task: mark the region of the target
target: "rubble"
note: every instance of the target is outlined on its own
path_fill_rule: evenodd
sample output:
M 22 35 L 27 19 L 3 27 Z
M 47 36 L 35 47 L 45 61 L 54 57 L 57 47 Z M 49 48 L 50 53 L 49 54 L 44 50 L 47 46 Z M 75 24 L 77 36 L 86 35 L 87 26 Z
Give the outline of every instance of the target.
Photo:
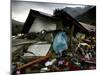
M 43 29 L 42 31 L 38 32 L 31 32 L 27 33 L 19 34 L 15 36 L 12 36 L 12 61 L 14 64 L 12 65 L 13 73 L 18 73 L 16 74 L 23 73 L 28 73 L 45 72 L 49 72 L 66 71 L 82 70 L 95 69 L 96 67 L 96 36 L 94 31 L 92 34 L 92 35 L 84 28 L 75 20 L 67 14 L 65 14 L 69 17 L 64 17 L 66 15 L 62 12 L 64 14 L 61 18 L 63 17 L 69 22 L 72 22 L 69 24 L 73 26 L 67 27 L 69 29 L 65 30 L 64 29 L 66 28 L 62 28 L 62 30 L 54 30 L 50 31 L 46 30 Z M 77 31 L 78 32 L 74 32 L 75 28 L 75 27 L 79 27 L 81 30 L 81 32 Z M 54 17 L 50 17 L 50 19 L 53 18 L 54 20 Z M 39 15 L 41 15 L 40 13 Z M 87 32 L 84 32 L 85 31 Z
M 66 47 L 64 49 L 63 48 L 61 52 L 57 52 L 53 49 L 53 46 L 50 47 L 51 46 L 47 47 L 47 50 L 48 50 L 46 54 L 42 56 L 41 55 L 37 55 L 37 53 L 35 53 L 35 55 L 33 55 L 33 54 L 30 53 L 28 54 L 28 52 L 30 48 L 30 46 L 35 46 L 37 44 L 38 45 L 38 44 L 42 46 L 41 44 L 45 45 L 46 43 L 44 42 L 35 43 L 34 45 L 33 42 L 30 43 L 30 42 L 28 42 L 27 43 L 24 41 L 23 44 L 20 43 L 17 43 L 14 45 L 15 48 L 14 49 L 12 48 L 14 50 L 13 52 L 14 52 L 13 58 L 14 60 L 13 60 L 14 63 L 17 63 L 17 66 L 18 66 L 18 64 L 20 64 L 20 66 L 19 66 L 20 68 L 18 69 L 18 67 L 17 68 L 16 70 L 18 69 L 18 70 L 21 70 L 24 69 L 24 67 L 28 67 L 29 66 L 31 67 L 30 65 L 32 65 L 33 63 L 36 64 L 37 63 L 39 65 L 39 62 L 42 62 L 43 64 L 42 66 L 44 66 L 44 67 L 40 67 L 40 71 L 39 72 L 64 71 L 67 70 L 67 71 L 70 71 L 70 70 L 72 71 L 72 70 L 84 70 L 84 69 L 94 69 L 96 64 L 96 59 L 95 58 L 96 58 L 96 52 L 95 52 L 95 36 L 94 36 L 90 38 L 91 37 L 84 34 L 84 35 L 80 33 L 81 35 L 79 35 L 79 33 L 78 33 L 78 37 L 76 33 L 76 38 L 73 36 L 73 40 L 72 41 L 74 42 L 72 44 L 73 47 L 72 47 L 72 51 L 71 52 L 69 50 L 68 51 Z M 48 51 L 55 52 L 51 54 L 51 56 L 50 57 L 45 58 L 47 56 Z M 44 49 L 37 47 L 37 49 L 39 48 L 40 51 L 42 50 L 42 52 L 40 52 L 41 53 L 43 52 L 43 53 L 47 51 Z M 39 57 L 39 58 L 31 61 L 27 61 L 28 59 L 32 59 L 32 58 Z M 19 55 L 15 55 L 18 54 L 18 49 L 22 49 L 22 53 L 21 50 L 19 50 Z M 32 50 L 34 51 L 33 49 L 37 50 L 34 47 L 32 47 Z M 67 45 L 68 46 L 68 44 L 67 43 L 65 43 L 65 47 Z M 25 45 L 26 45 L 26 52 L 24 51 L 25 50 Z M 60 44 L 60 42 L 59 43 L 55 43 L 55 44 Z M 35 51 L 39 53 L 39 51 Z M 28 56 L 24 54 L 28 54 Z M 18 45 L 20 46 L 17 48 Z M 55 56 L 52 58 L 52 56 Z M 24 63 L 21 65 L 21 63 Z M 57 49 L 59 48 L 58 46 Z M 16 48 L 16 50 L 14 50 Z M 16 57 L 15 59 L 14 57 Z M 19 61 L 19 63 L 17 63 Z M 27 72 L 29 71 L 27 70 Z M 63 41 L 60 41 L 63 42 Z M 19 60 L 16 59 L 19 59 Z M 87 65 L 90 64 L 90 65 Z M 62 46 L 60 45 L 60 46 Z M 21 48 L 21 47 L 23 47 Z M 62 48 L 60 47 L 60 48 Z M 43 51 L 44 50 L 44 52 Z M 30 55 L 30 54 L 32 54 Z M 27 57 L 29 57 L 27 58 Z M 24 62 L 24 61 L 26 61 Z M 27 63 L 29 63 L 27 64 Z M 32 71 L 30 70 L 30 71 Z M 15 37 L 14 37 L 15 38 Z M 15 39 L 14 39 L 15 40 Z M 55 42 L 55 41 L 54 41 Z M 89 41 L 89 42 L 88 41 Z M 60 49 L 59 49 L 60 50 Z M 17 51 L 17 52 L 16 51 Z M 16 52 L 16 53 L 15 53 Z M 24 53 L 23 53 L 24 52 Z M 40 57 L 39 56 L 40 56 Z M 42 59 L 43 58 L 43 59 Z M 45 60 L 46 59 L 46 60 Z M 20 61 L 19 60 L 20 60 Z M 35 61 L 36 61 L 36 62 Z M 26 65 L 25 64 L 26 64 Z M 25 65 L 25 66 L 24 66 Z M 38 66 L 39 67 L 39 66 Z M 17 72 L 18 72 L 18 71 Z

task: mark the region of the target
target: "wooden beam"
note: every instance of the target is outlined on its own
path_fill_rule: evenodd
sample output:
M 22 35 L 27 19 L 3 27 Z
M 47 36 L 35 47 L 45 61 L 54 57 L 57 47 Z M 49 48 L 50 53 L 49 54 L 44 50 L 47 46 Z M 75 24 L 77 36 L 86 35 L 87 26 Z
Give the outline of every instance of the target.
M 72 39 L 74 31 L 74 25 L 72 25 L 70 33 L 69 37 L 70 36 L 69 48 L 70 51 L 72 51 Z
M 29 67 L 34 64 L 39 63 L 42 61 L 44 61 L 48 59 L 48 58 L 53 54 L 49 51 L 47 55 L 48 56 L 41 57 L 28 63 L 23 65 L 17 68 L 19 69 L 16 70 L 20 70 L 20 71 L 28 67 Z

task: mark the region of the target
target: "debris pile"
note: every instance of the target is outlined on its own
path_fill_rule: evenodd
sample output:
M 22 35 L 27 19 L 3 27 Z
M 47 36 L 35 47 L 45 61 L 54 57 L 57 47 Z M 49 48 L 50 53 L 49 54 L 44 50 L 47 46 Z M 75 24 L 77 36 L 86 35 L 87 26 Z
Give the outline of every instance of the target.
M 70 49 L 70 39 L 66 33 L 66 32 L 59 31 L 54 37 L 54 33 L 41 33 L 34 33 L 22 34 L 12 37 L 12 60 L 13 64 L 12 65 L 13 71 L 11 71 L 15 74 L 16 73 L 27 73 L 48 72 L 65 71 L 83 70 L 94 69 L 96 68 L 96 37 L 97 36 L 93 35 L 92 36 L 81 33 L 77 33 L 76 35 L 72 37 L 72 44 Z M 50 34 L 49 36 L 52 37 L 52 40 L 47 41 L 45 36 L 49 35 L 47 34 Z M 41 35 L 42 37 L 39 36 Z M 51 35 L 53 36 L 50 36 Z
M 34 10 L 31 9 L 25 23 L 23 28 L 22 33 L 14 36 L 12 36 L 12 58 L 12 74 L 20 74 L 18 73 L 25 74 L 30 73 L 49 72 L 68 71 L 83 70 L 87 70 L 96 69 L 96 35 L 95 26 L 89 25 L 82 23 L 80 23 L 66 12 L 63 10 L 61 9 L 60 11 L 59 9 L 55 10 L 53 15 L 52 16 L 44 14 L 38 11 Z

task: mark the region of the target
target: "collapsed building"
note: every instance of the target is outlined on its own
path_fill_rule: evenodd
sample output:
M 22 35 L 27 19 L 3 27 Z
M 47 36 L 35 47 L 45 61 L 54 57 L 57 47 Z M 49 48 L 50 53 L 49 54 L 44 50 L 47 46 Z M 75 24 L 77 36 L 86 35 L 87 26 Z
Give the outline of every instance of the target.
M 76 52 L 74 51 L 76 50 L 72 50 L 76 47 L 73 48 L 74 44 L 73 43 L 73 37 L 74 39 L 76 35 L 77 37 L 77 33 L 80 33 L 81 36 L 82 34 L 84 38 L 84 34 L 88 36 L 92 36 L 94 37 L 96 32 L 95 30 L 95 26 L 84 24 L 86 23 L 79 22 L 71 16 L 66 12 L 63 10 L 57 9 L 55 10 L 53 15 L 48 14 L 41 12 L 31 9 L 27 18 L 24 24 L 24 26 L 21 34 L 23 34 L 25 35 L 18 38 L 25 39 L 25 40 L 23 41 L 25 42 L 18 43 L 14 45 L 13 43 L 14 46 L 19 45 L 26 45 L 27 43 L 29 44 L 27 49 L 27 50 L 32 51 L 33 51 L 34 54 L 32 55 L 25 53 L 24 54 L 25 58 L 26 57 L 32 56 L 32 60 L 35 56 L 39 56 L 35 58 L 38 58 L 34 60 L 27 63 L 23 65 L 18 67 L 17 70 L 23 71 L 23 69 L 24 69 L 31 66 L 32 65 L 37 63 L 41 63 L 48 60 L 53 54 L 51 50 L 50 52 L 50 50 L 53 44 L 53 49 L 54 47 L 55 46 L 59 46 L 54 44 L 58 43 L 57 42 L 56 40 L 55 42 L 55 37 L 56 39 L 60 36 L 63 41 L 66 42 L 66 40 L 68 40 L 68 43 L 62 43 L 64 46 L 59 48 L 62 48 L 66 49 L 68 49 L 66 53 L 65 56 L 68 52 L 70 53 L 68 54 Z M 38 36 L 39 37 L 38 42 L 38 44 L 42 44 L 40 43 L 46 44 L 43 46 L 38 46 L 33 44 L 34 42 L 33 40 L 35 39 L 35 44 Z M 77 69 L 75 70 L 80 70 L 80 68 L 75 67 L 75 69 L 73 69 L 73 70 Z M 58 53 L 56 51 L 57 47 L 53 52 Z M 95 60 L 94 62 L 90 62 L 94 64 L 92 65 L 95 65 Z M 55 70 L 53 71 L 61 71 L 57 69 Z M 79 42 L 78 42 L 80 44 L 84 44 Z M 28 41 L 26 39 L 30 39 Z M 31 44 L 33 45 L 29 46 L 30 44 Z M 68 46 L 68 48 L 66 46 L 67 44 Z M 84 52 L 82 52 L 83 54 L 84 56 Z M 66 33 L 63 33 L 64 31 Z M 60 43 L 59 47 L 61 45 Z M 15 55 L 15 54 L 16 53 L 12 54 Z M 56 54 L 59 55 L 59 54 L 60 53 Z M 71 56 L 74 57 L 74 56 L 75 55 Z M 58 35 L 61 34 L 63 35 Z M 85 41 L 87 42 L 86 39 Z M 43 42 L 46 41 L 48 42 Z M 32 50 L 34 49 L 35 51 Z M 62 33 L 60 33 L 61 31 Z M 66 37 L 67 39 L 65 39 Z M 32 41 L 30 41 L 31 39 Z M 64 55 L 63 53 L 62 55 Z M 51 69 L 50 71 L 52 71 Z
M 94 26 L 89 27 L 92 29 L 89 30 L 85 28 L 84 24 L 81 24 L 76 20 L 72 17 L 66 12 L 63 10 L 58 10 L 60 9 L 56 10 L 55 9 L 54 15 L 52 15 L 41 12 L 34 10 L 31 9 L 29 13 L 28 18 L 27 18 L 23 28 L 22 33 L 37 32 L 39 32 L 43 30 L 47 30 L 48 31 L 57 29 L 55 30 L 67 30 L 67 26 L 68 27 L 72 28 L 70 27 L 75 26 L 75 31 L 77 31 L 87 33 L 91 33 L 92 30 L 95 32 L 94 28 L 96 27 Z

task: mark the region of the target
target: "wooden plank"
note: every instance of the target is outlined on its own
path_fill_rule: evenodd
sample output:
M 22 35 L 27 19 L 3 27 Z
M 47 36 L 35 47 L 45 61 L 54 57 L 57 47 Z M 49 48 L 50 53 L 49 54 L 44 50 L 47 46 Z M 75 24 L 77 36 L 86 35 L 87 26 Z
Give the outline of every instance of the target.
M 72 51 L 72 39 L 74 31 L 74 25 L 72 25 L 70 33 L 69 37 L 70 36 L 69 48 L 70 51 Z
M 23 65 L 19 67 L 18 66 L 18 70 L 20 70 L 20 71 L 26 68 L 31 66 L 32 65 L 40 62 L 43 61 L 47 60 L 47 59 L 53 54 L 49 51 L 47 55 L 48 56 L 41 57 L 28 63 Z

